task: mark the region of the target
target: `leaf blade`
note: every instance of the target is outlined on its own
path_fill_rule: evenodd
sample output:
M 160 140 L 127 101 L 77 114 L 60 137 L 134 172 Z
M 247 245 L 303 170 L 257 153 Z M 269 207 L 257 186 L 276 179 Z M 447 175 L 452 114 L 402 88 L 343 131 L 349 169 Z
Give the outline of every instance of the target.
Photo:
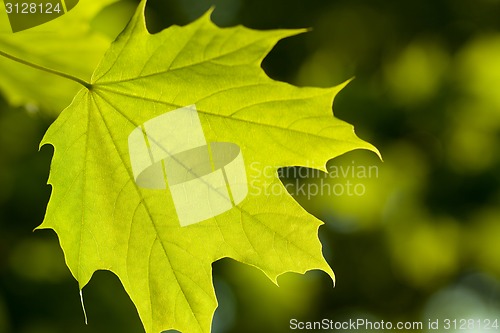
M 222 258 L 231 258 L 259 268 L 276 284 L 279 275 L 288 272 L 304 273 L 313 269 L 323 270 L 334 279 L 334 274 L 322 254 L 322 247 L 317 235 L 322 222 L 310 215 L 290 196 L 277 177 L 278 167 L 300 165 L 324 169 L 327 160 L 353 149 L 362 148 L 377 151 L 374 147 L 356 137 L 352 126 L 333 117 L 331 107 L 334 98 L 343 85 L 331 88 L 300 88 L 270 79 L 261 69 L 261 61 L 277 41 L 302 31 L 271 31 L 261 32 L 240 27 L 220 29 L 211 22 L 208 14 L 186 27 L 174 27 L 152 36 L 145 29 L 143 1 L 134 18 L 112 46 L 93 75 L 91 90 L 80 93 L 49 130 L 42 143 L 56 146 L 49 183 L 54 187 L 42 228 L 53 228 L 59 236 L 70 270 L 83 288 L 96 270 L 107 269 L 118 276 L 137 308 L 147 333 L 173 329 L 188 332 L 208 332 L 217 303 L 211 279 L 212 263 Z M 207 142 L 233 142 L 242 149 L 251 192 L 243 202 L 225 213 L 187 227 L 180 226 L 170 192 L 141 188 L 135 182 L 128 149 L 128 134 L 147 121 L 187 105 L 196 104 Z M 77 185 L 76 199 L 66 195 L 72 183 Z M 83 146 L 71 153 L 71 142 L 79 142 Z M 60 209 L 66 199 L 73 201 L 65 209 Z M 69 211 L 78 208 L 82 211 L 75 217 Z M 280 193 L 265 194 L 277 187 Z M 231 45 L 233 40 L 246 47 Z M 71 228 L 78 222 L 81 228 Z

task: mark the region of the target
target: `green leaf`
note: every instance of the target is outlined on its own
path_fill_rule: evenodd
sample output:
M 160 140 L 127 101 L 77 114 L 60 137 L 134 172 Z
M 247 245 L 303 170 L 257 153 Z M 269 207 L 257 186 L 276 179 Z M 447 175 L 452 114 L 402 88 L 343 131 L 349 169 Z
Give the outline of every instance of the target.
M 42 25 L 16 33 L 11 33 L 5 9 L 0 10 L 0 50 L 13 56 L 38 65 L 64 72 L 83 79 L 88 80 L 91 76 L 98 63 L 112 42 L 112 38 L 96 31 L 91 28 L 91 21 L 103 8 L 118 0 L 81 0 L 77 6 L 63 16 Z M 0 90 L 11 104 L 15 106 L 29 105 L 46 111 L 53 115 L 59 114 L 71 101 L 81 87 L 74 82 L 16 63 L 0 56 Z
M 212 283 L 212 262 L 228 257 L 259 268 L 274 282 L 285 272 L 304 272 L 315 269 L 323 270 L 334 278 L 333 272 L 323 257 L 317 234 L 321 222 L 306 212 L 286 191 L 277 176 L 277 168 L 284 166 L 307 166 L 324 170 L 327 160 L 356 148 L 377 149 L 355 136 L 352 126 L 333 117 L 331 108 L 334 97 L 344 85 L 332 88 L 300 88 L 270 79 L 261 68 L 261 61 L 280 39 L 304 32 L 300 30 L 255 31 L 241 26 L 221 29 L 211 22 L 209 13 L 186 27 L 173 26 L 153 36 L 148 33 L 144 24 L 144 0 L 126 29 L 113 44 L 94 73 L 90 88 L 81 90 L 68 108 L 64 110 L 48 131 L 41 144 L 52 144 L 55 148 L 49 181 L 53 188 L 44 223 L 38 228 L 51 228 L 57 232 L 70 270 L 83 289 L 96 270 L 108 270 L 116 274 L 137 308 L 147 333 L 173 329 L 185 332 L 210 332 L 211 322 L 217 303 Z M 137 184 L 132 166 L 134 151 L 129 151 L 129 135 L 139 126 L 152 119 L 192 104 L 196 105 L 204 134 L 207 142 L 229 142 L 238 145 L 244 160 L 249 192 L 245 199 L 230 210 L 201 222 L 181 227 L 171 190 L 146 189 Z M 176 135 L 187 131 L 182 126 L 170 132 Z M 197 210 L 196 202 L 191 209 Z

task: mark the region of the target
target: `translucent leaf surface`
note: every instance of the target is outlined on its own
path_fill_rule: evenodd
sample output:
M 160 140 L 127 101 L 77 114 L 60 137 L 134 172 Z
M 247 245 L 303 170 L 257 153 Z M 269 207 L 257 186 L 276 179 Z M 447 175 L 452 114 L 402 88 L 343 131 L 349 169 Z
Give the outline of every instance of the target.
M 212 282 L 212 262 L 228 257 L 261 269 L 272 281 L 285 272 L 303 273 L 315 269 L 323 270 L 334 278 L 333 272 L 323 257 L 321 244 L 317 236 L 321 222 L 304 210 L 286 191 L 277 176 L 276 170 L 283 166 L 301 165 L 323 169 L 327 160 L 356 148 L 377 150 L 355 136 L 351 125 L 332 117 L 332 100 L 343 86 L 331 88 L 300 88 L 270 79 L 261 68 L 261 61 L 280 39 L 304 32 L 300 30 L 255 31 L 241 26 L 221 29 L 212 23 L 209 13 L 186 27 L 174 26 L 152 36 L 145 28 L 144 1 L 132 20 L 111 47 L 95 71 L 89 88 L 82 89 L 47 132 L 43 142 L 55 147 L 49 183 L 54 187 L 45 218 L 40 228 L 52 228 L 57 232 L 69 267 L 83 289 L 96 270 L 109 270 L 117 275 L 136 306 L 147 333 L 174 329 L 184 332 L 210 332 L 212 317 L 217 305 Z M 165 169 L 168 161 L 156 158 L 172 154 L 174 162 L 183 159 L 174 153 L 203 140 L 186 129 L 173 114 L 194 109 L 199 120 L 202 136 L 209 146 L 213 143 L 231 143 L 241 151 L 225 151 L 221 160 L 242 153 L 245 173 L 247 192 L 242 201 L 237 202 L 234 188 L 230 188 L 231 173 L 226 170 L 225 180 L 231 195 L 233 207 L 204 220 L 183 227 L 171 179 Z M 140 181 L 133 164 L 146 158 L 149 149 L 152 165 L 157 162 L 159 178 L 164 176 L 165 186 Z M 156 137 L 148 137 L 153 129 L 148 122 L 159 119 L 165 123 L 160 138 L 187 135 L 188 139 L 159 147 L 165 151 L 155 152 Z M 141 130 L 149 141 L 144 147 L 145 157 L 136 157 L 138 150 L 129 148 L 141 138 L 130 139 L 130 134 Z M 192 200 L 192 210 L 196 211 L 201 205 L 191 191 L 185 194 L 185 200 Z M 210 152 L 213 170 L 218 171 L 215 144 Z M 282 190 L 269 192 L 270 187 Z M 190 126 L 198 127 L 194 120 Z

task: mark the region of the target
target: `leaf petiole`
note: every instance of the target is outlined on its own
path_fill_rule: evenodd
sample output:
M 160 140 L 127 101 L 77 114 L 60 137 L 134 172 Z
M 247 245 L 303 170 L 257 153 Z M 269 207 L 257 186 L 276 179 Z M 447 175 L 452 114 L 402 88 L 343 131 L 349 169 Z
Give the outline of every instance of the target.
M 61 72 L 51 69 L 35 64 L 29 62 L 18 58 L 2 51 L 0 51 L 0 56 L 2 56 L 9 59 L 36 69 L 49 73 L 68 79 L 77 83 L 87 88 L 88 89 L 90 89 L 92 85 L 89 83 L 77 77 Z

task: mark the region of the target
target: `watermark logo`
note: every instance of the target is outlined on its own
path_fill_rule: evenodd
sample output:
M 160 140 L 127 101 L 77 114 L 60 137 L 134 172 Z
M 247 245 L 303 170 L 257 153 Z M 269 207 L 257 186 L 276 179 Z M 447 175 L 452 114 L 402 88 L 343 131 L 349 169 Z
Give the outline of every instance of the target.
M 169 188 L 181 227 L 197 223 L 224 213 L 240 203 L 245 199 L 248 193 L 247 177 L 242 152 L 237 144 L 225 142 L 217 142 L 207 143 L 195 104 L 162 114 L 148 121 L 133 130 L 128 138 L 130 158 L 135 181 L 140 187 L 158 190 Z
M 290 167 L 277 169 L 274 167 L 266 165 L 259 162 L 252 162 L 249 167 L 249 180 L 250 195 L 261 195 L 270 196 L 281 195 L 286 192 L 290 193 L 293 197 L 304 197 L 308 200 L 318 197 L 332 196 L 363 197 L 367 192 L 367 187 L 365 183 L 370 180 L 379 178 L 379 170 L 377 165 L 361 165 L 352 160 L 350 165 L 335 165 L 329 168 L 328 172 L 324 172 L 314 168 L 315 163 L 307 163 L 306 167 Z M 276 175 L 282 182 L 275 182 Z
M 79 0 L 3 0 L 5 9 L 10 23 L 11 28 L 14 33 L 35 27 L 53 20 L 65 14 L 75 7 L 78 4 Z

